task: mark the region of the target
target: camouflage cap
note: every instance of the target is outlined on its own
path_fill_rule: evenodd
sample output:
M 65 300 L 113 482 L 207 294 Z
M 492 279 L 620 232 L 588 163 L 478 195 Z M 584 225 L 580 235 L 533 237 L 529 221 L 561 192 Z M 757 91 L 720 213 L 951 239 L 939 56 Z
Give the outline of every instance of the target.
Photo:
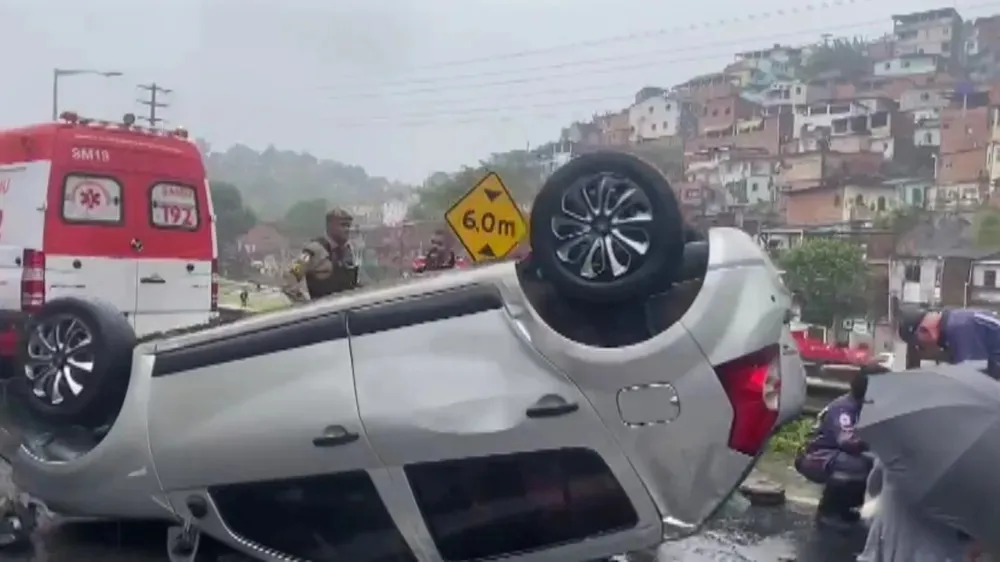
M 336 207 L 327 212 L 326 217 L 327 221 L 330 222 L 335 220 L 346 225 L 351 225 L 353 222 L 353 217 L 349 212 L 344 209 L 339 207 Z

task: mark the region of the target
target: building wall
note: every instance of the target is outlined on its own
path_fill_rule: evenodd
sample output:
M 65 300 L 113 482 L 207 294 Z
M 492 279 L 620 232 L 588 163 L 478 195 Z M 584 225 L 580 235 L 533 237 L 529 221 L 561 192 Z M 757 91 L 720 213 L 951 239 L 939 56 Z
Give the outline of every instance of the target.
M 932 56 L 914 56 L 910 55 L 873 63 L 873 74 L 876 76 L 903 76 L 936 73 L 939 69 L 939 63 L 937 58 Z
M 688 144 L 687 150 L 694 152 L 721 148 L 760 149 L 768 154 L 775 155 L 779 153 L 783 140 L 791 136 L 794 116 L 790 114 L 781 114 L 768 117 L 760 118 L 758 126 L 751 128 L 738 124 L 735 130 L 731 133 L 727 132 L 715 133 L 704 135 L 692 140 Z M 755 119 L 745 125 L 756 124 Z
M 749 101 L 739 96 L 727 96 L 706 101 L 702 107 L 700 116 L 698 118 L 698 129 L 699 135 L 703 135 L 709 130 L 716 130 L 734 126 L 739 121 L 749 119 L 760 114 L 760 106 Z
M 897 194 L 894 187 L 881 185 L 867 186 L 848 185 L 843 188 L 842 198 L 843 204 L 842 220 L 846 221 L 871 219 L 889 212 L 898 207 Z
M 989 177 L 987 166 L 988 147 L 984 145 L 982 148 L 966 150 L 958 152 L 947 152 L 944 146 L 944 133 L 943 131 L 941 150 L 937 162 L 937 185 L 944 185 L 965 183 L 981 181 L 986 181 Z
M 799 191 L 781 193 L 782 202 L 785 210 L 785 219 L 787 224 L 796 226 L 803 225 L 834 224 L 843 221 L 843 190 L 839 188 L 816 188 Z
M 680 103 L 676 100 L 661 96 L 654 96 L 635 104 L 629 108 L 628 117 L 631 134 L 629 139 L 633 142 L 649 139 L 655 139 L 668 136 L 677 136 L 681 125 L 683 112 Z
M 939 88 L 914 88 L 906 91 L 901 94 L 899 98 L 899 111 L 912 111 L 924 109 L 939 109 L 947 107 L 950 102 L 946 96 L 947 90 Z
M 952 108 L 942 109 L 940 117 L 941 129 L 941 150 L 942 154 L 954 153 L 974 149 L 985 149 L 992 136 L 992 132 L 990 128 L 990 111 L 988 107 L 970 108 L 972 109 Z

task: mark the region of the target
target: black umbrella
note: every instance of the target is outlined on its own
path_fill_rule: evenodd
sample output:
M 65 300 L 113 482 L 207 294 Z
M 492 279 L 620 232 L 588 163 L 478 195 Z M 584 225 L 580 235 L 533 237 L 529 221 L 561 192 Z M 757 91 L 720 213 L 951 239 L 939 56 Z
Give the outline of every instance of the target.
M 1000 542 L 1000 396 L 1000 384 L 969 364 L 881 374 L 871 377 L 857 430 L 861 438 L 866 441 L 885 466 L 888 482 L 931 517 L 987 542 Z

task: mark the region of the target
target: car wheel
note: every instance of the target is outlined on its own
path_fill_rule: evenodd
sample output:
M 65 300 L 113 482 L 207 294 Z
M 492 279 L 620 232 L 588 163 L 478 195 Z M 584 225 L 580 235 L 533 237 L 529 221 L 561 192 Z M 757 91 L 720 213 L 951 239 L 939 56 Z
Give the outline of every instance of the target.
M 130 377 L 132 354 L 136 339 L 130 324 L 114 307 L 99 301 L 74 297 L 53 300 L 29 319 L 25 330 L 21 354 L 26 405 L 30 412 L 49 422 L 65 424 L 93 426 L 106 423 L 116 416 L 124 399 Z
M 681 265 L 685 236 L 684 223 L 677 200 L 668 182 L 655 167 L 633 155 L 617 152 L 598 152 L 577 157 L 554 172 L 544 184 L 533 205 L 530 221 L 530 234 L 533 258 L 537 260 L 542 276 L 566 296 L 593 302 L 614 302 L 643 297 L 668 287 L 675 278 Z

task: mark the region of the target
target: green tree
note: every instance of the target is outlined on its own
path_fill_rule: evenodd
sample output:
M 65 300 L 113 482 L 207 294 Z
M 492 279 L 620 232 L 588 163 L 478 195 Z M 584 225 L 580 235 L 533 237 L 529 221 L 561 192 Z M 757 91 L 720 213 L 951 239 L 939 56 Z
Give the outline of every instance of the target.
M 325 230 L 325 216 L 330 207 L 329 203 L 324 197 L 296 202 L 288 209 L 281 222 L 282 230 L 290 235 L 301 239 L 312 238 L 323 235 Z
M 497 173 L 518 204 L 526 204 L 531 202 L 541 185 L 543 178 L 543 169 L 537 156 L 531 152 L 520 150 L 495 155 L 475 167 L 465 167 L 461 170 L 452 174 L 437 172 L 429 177 L 418 191 L 418 202 L 410 209 L 409 218 L 413 220 L 442 220 L 447 210 L 490 172 Z
M 867 44 L 859 38 L 851 39 L 838 38 L 831 42 L 825 42 L 814 47 L 802 69 L 802 78 L 809 80 L 828 72 L 836 72 L 845 78 L 853 78 L 869 74 L 872 70 L 872 62 L 866 54 Z
M 781 256 L 780 262 L 785 272 L 785 283 L 798 297 L 802 305 L 802 318 L 805 322 L 833 327 L 838 320 L 865 312 L 865 296 L 868 283 L 868 269 L 860 247 L 844 240 L 823 237 L 807 239 Z
M 989 249 L 1000 248 L 1000 213 L 991 209 L 985 209 L 976 213 L 973 223 L 973 234 L 976 246 L 982 249 Z
M 244 204 L 240 191 L 236 186 L 223 182 L 213 181 L 209 184 L 213 210 L 216 215 L 216 229 L 218 239 L 222 245 L 230 245 L 235 244 L 236 240 L 256 225 L 257 219 L 253 211 Z

